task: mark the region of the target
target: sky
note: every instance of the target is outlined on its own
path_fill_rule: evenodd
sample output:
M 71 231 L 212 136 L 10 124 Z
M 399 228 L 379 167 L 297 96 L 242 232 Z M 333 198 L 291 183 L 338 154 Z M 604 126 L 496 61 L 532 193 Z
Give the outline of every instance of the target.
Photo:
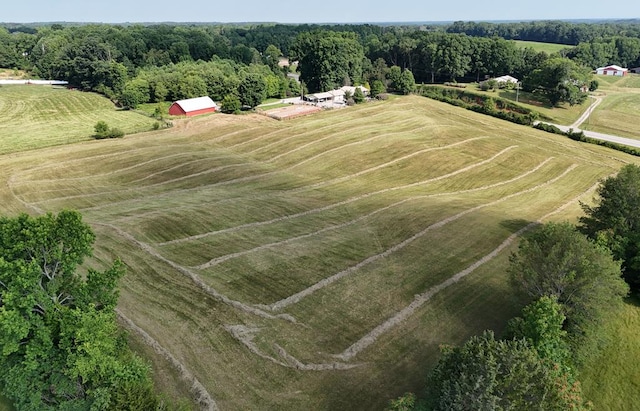
M 640 2 L 626 1 L 616 3 L 599 0 L 584 0 L 573 2 L 556 0 L 518 1 L 489 1 L 471 0 L 443 1 L 408 0 L 403 1 L 377 0 L 311 0 L 286 1 L 272 0 L 118 0 L 4 0 L 0 8 L 0 22 L 26 23 L 31 22 L 52 22 L 56 21 L 117 23 L 134 22 L 225 22 L 334 23 L 395 22 L 470 21 L 576 19 L 599 19 L 608 18 L 619 19 L 640 18 Z

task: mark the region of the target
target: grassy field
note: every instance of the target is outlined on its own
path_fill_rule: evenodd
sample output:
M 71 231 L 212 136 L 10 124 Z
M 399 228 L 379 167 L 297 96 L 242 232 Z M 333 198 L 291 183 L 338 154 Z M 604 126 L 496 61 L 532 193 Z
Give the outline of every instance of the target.
M 581 128 L 594 131 L 631 138 L 640 139 L 640 130 L 637 126 L 637 120 L 640 115 L 640 75 L 635 74 L 631 74 L 624 77 L 606 76 L 594 76 L 601 83 L 597 94 L 603 99 L 602 103 L 597 107 L 587 121 L 582 124 Z
M 420 392 L 427 370 L 437 357 L 440 343 L 457 343 L 488 328 L 499 331 L 523 304 L 508 286 L 504 271 L 521 230 L 537 221 L 575 219 L 580 213 L 579 200 L 590 202 L 597 181 L 638 158 L 506 122 L 424 98 L 411 96 L 280 122 L 259 115 L 229 116 L 220 114 L 176 121 L 175 128 L 107 141 L 94 141 L 0 156 L 0 202 L 3 214 L 55 212 L 67 208 L 79 209 L 97 233 L 94 267 L 119 256 L 127 266 L 118 307 L 123 324 L 132 331 L 134 345 L 152 359 L 160 387 L 179 397 L 191 385 L 203 403 L 216 403 L 222 410 L 379 409 L 406 390 Z
M 629 299 L 621 315 L 609 322 L 606 327 L 609 339 L 600 357 L 591 359 L 581 372 L 581 377 L 585 396 L 593 402 L 595 410 L 612 411 L 632 409 L 632 404 L 640 404 L 640 371 L 634 359 L 640 358 L 640 299 Z
M 3 114 L 0 118 L 0 154 L 26 150 L 40 147 L 66 144 L 91 139 L 95 124 L 101 120 L 106 121 L 110 126 L 119 128 L 126 133 L 133 133 L 151 129 L 155 120 L 137 113 L 119 110 L 107 99 L 97 94 L 46 86 L 0 86 L 0 109 Z
M 530 41 L 514 40 L 517 46 L 521 48 L 531 47 L 538 52 L 546 52 L 547 54 L 558 53 L 565 49 L 572 48 L 573 46 L 561 44 L 547 43 Z

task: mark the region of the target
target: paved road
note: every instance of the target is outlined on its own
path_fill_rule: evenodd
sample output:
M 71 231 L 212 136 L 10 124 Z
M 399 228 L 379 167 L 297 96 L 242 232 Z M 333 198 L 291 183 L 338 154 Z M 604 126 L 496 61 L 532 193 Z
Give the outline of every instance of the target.
M 565 132 L 571 129 L 575 132 L 583 131 L 585 135 L 590 138 L 617 143 L 633 147 L 640 148 L 640 140 L 638 140 L 612 135 L 591 131 L 583 130 L 578 127 L 585 122 L 594 109 L 601 103 L 602 99 L 598 97 L 592 97 L 596 100 L 592 104 L 582 115 L 577 121 L 570 126 L 565 126 L 549 123 L 554 126 Z

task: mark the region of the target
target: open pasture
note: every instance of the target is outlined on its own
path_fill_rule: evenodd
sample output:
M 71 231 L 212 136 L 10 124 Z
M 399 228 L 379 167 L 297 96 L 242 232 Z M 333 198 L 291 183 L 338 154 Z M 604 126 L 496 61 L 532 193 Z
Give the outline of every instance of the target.
M 0 110 L 3 114 L 0 118 L 0 154 L 62 144 L 67 144 L 90 139 L 96 123 L 101 120 L 105 121 L 112 127 L 121 128 L 126 134 L 150 130 L 155 120 L 134 112 L 118 110 L 111 101 L 97 94 L 47 86 L 26 85 L 10 86 L 0 86 Z
M 574 46 L 562 44 L 547 43 L 531 41 L 513 40 L 519 48 L 525 48 L 530 47 L 539 52 L 545 52 L 548 54 L 559 53 L 563 50 L 568 49 Z
M 640 139 L 640 132 L 636 125 L 637 119 L 640 114 L 640 75 L 634 74 L 629 74 L 623 77 L 598 75 L 593 77 L 601 84 L 595 94 L 603 99 L 590 116 L 581 126 L 582 129 L 631 138 Z
M 180 373 L 157 373 L 158 381 L 170 392 L 180 391 L 174 375 L 180 374 L 205 409 L 295 410 L 300 409 L 382 409 L 389 398 L 420 389 L 429 365 L 437 358 L 440 344 L 457 343 L 489 327 L 500 332 L 506 320 L 516 314 L 524 303 L 508 286 L 504 270 L 519 235 L 539 221 L 574 219 L 580 213 L 579 200 L 590 202 L 597 181 L 637 158 L 597 146 L 583 144 L 420 97 L 411 96 L 280 122 L 259 115 L 239 116 L 216 115 L 179 121 L 173 129 L 136 135 L 113 141 L 93 141 L 0 157 L 0 198 L 4 213 L 58 211 L 65 208 L 79 209 L 98 234 L 94 265 L 120 257 L 129 269 L 121 284 L 119 311 L 125 325 L 149 344 L 146 355 Z

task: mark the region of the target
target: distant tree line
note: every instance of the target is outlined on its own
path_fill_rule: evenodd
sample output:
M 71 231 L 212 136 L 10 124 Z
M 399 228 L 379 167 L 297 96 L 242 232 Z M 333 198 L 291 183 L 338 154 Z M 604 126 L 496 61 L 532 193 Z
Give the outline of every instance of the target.
M 412 77 L 414 83 L 430 83 L 461 80 L 478 82 L 486 78 L 507 74 L 523 79 L 542 67 L 549 58 L 563 57 L 590 68 L 612 63 L 628 67 L 640 65 L 640 23 L 593 23 L 539 22 L 494 24 L 457 22 L 450 25 L 418 26 L 336 25 L 159 25 L 111 25 L 103 24 L 0 27 L 0 67 L 24 69 L 35 76 L 67 80 L 76 87 L 100 92 L 126 106 L 134 106 L 137 101 L 184 98 L 205 90 L 216 100 L 232 95 L 242 99 L 240 85 L 244 80 L 260 87 L 243 105 L 259 97 L 278 97 L 298 94 L 305 91 L 314 92 L 351 84 L 366 84 L 375 89 L 405 92 L 412 90 L 406 85 Z M 529 47 L 519 47 L 509 39 L 547 41 L 571 45 L 557 57 Z M 282 56 L 298 61 L 303 88 L 286 78 L 287 71 L 277 64 Z M 153 90 L 151 83 L 160 84 L 159 77 L 172 78 L 165 83 L 166 90 Z M 151 84 L 145 93 L 145 81 Z

